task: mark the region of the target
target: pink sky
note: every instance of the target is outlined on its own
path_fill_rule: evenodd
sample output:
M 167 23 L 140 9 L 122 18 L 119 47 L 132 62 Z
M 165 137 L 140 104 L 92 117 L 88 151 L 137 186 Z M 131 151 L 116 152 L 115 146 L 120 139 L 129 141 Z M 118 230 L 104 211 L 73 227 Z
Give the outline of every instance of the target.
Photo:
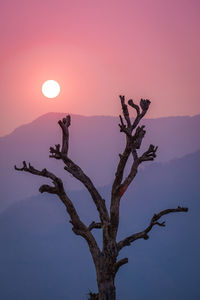
M 142 97 L 151 98 L 152 104 L 148 117 L 157 117 L 173 115 L 194 115 L 200 113 L 200 81 L 200 1 L 196 0 L 132 0 L 128 1 L 66 0 L 3 0 L 0 4 L 1 39 L 0 74 L 1 101 L 0 106 L 0 136 L 8 133 L 18 126 L 30 121 L 47 112 L 67 112 L 85 115 L 115 115 L 119 113 L 118 94 L 124 94 L 137 101 Z M 48 79 L 55 79 L 61 84 L 61 93 L 57 98 L 49 100 L 41 94 L 41 84 Z

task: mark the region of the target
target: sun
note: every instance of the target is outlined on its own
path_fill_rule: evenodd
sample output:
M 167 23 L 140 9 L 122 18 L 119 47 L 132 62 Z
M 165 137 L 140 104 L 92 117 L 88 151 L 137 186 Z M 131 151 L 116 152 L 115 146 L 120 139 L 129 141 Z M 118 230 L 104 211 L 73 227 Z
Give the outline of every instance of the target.
M 58 96 L 60 92 L 60 86 L 57 81 L 53 80 L 48 80 L 44 82 L 42 86 L 42 92 L 45 97 L 50 98 L 54 98 Z

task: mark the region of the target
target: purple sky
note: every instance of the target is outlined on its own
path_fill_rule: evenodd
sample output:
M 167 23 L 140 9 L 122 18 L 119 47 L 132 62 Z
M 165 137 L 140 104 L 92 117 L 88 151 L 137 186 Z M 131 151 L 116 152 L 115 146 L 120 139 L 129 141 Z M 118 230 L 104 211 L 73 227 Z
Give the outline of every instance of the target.
M 8 133 L 19 125 L 30 121 L 40 115 L 51 111 L 76 113 L 86 115 L 115 115 L 119 113 L 120 107 L 117 100 L 118 94 L 124 94 L 137 101 L 142 97 L 151 98 L 152 104 L 148 117 L 157 117 L 173 115 L 192 115 L 200 113 L 200 103 L 199 99 L 200 91 L 199 75 L 200 69 L 200 1 L 194 0 L 165 0 L 111 1 L 81 0 L 75 1 L 60 0 L 52 1 L 48 0 L 37 1 L 4 0 L 0 2 L 1 42 L 0 71 L 1 103 L 0 110 L 1 114 L 0 135 Z M 53 100 L 49 100 L 41 94 L 41 84 L 48 79 L 55 79 L 61 84 L 61 94 Z

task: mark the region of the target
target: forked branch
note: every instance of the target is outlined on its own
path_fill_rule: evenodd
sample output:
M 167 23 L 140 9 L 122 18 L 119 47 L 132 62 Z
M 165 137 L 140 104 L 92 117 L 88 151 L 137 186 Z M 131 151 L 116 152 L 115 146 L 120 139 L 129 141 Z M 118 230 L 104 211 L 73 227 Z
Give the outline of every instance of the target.
M 16 166 L 13 167 L 16 169 L 14 170 L 27 172 L 32 174 L 44 177 L 51 179 L 54 185 L 55 186 L 43 185 L 41 186 L 39 190 L 41 193 L 46 192 L 47 192 L 60 195 L 60 194 L 64 193 L 64 190 L 62 180 L 49 171 L 45 168 L 44 169 L 40 171 L 34 168 L 29 162 L 28 166 L 27 164 L 24 160 L 23 162 L 23 167 L 19 168 Z
M 132 124 L 130 117 L 128 107 L 125 102 L 125 96 L 120 95 L 121 105 L 124 118 L 126 121 L 126 125 L 121 115 L 120 116 L 120 131 L 125 133 L 127 138 L 125 148 L 122 154 L 120 154 L 120 158 L 115 175 L 115 179 L 113 183 L 112 190 L 112 198 L 116 198 L 117 194 L 121 193 L 121 189 L 120 185 L 122 182 L 124 171 L 129 157 L 132 152 L 134 154 L 132 159 L 136 160 L 137 156 L 137 149 L 140 149 L 142 141 L 145 135 L 146 131 L 144 130 L 145 126 L 137 127 L 141 119 L 144 117 L 148 110 L 149 106 L 151 102 L 147 99 L 141 99 L 140 103 L 140 107 L 134 103 L 131 98 L 128 102 L 129 106 L 130 106 L 136 110 L 136 117 Z M 135 133 L 132 135 L 133 129 L 136 129 Z M 147 157 L 145 156 L 143 159 Z
M 138 125 L 141 119 L 144 117 L 148 110 L 151 102 L 149 101 L 151 100 L 145 99 L 141 99 L 140 102 L 140 108 L 138 105 L 134 104 L 133 100 L 131 98 L 128 102 L 128 104 L 134 108 L 136 110 L 137 114 L 137 115 L 132 125 L 132 130 L 136 128 Z
M 125 102 L 125 96 L 119 95 L 120 99 L 122 108 L 123 115 L 125 120 L 126 120 L 126 126 L 121 115 L 120 116 L 119 115 L 121 124 L 119 124 L 121 130 L 120 131 L 124 132 L 128 135 L 126 136 L 130 136 L 132 132 L 137 126 L 142 118 L 144 117 L 147 112 L 151 102 L 147 99 L 141 99 L 140 102 L 140 107 L 136 104 L 134 103 L 132 99 L 128 100 L 128 105 L 135 109 L 136 111 L 136 117 L 133 123 L 131 123 L 131 121 L 127 104 Z
M 187 212 L 188 210 L 188 208 L 178 206 L 177 208 L 173 209 L 168 209 L 164 210 L 157 214 L 154 214 L 154 215 L 151 220 L 149 226 L 144 230 L 140 232 L 133 234 L 129 236 L 117 243 L 117 247 L 119 252 L 123 247 L 128 246 L 129 246 L 135 241 L 139 239 L 143 239 L 147 240 L 149 238 L 148 234 L 152 229 L 155 225 L 164 227 L 165 225 L 165 221 L 161 222 L 158 222 L 158 221 L 161 217 L 170 213 L 179 212 Z
M 119 222 L 119 208 L 120 200 L 122 196 L 136 175 L 138 170 L 138 166 L 145 160 L 152 160 L 155 156 L 157 148 L 152 148 L 152 144 L 150 147 L 143 155 L 140 159 L 138 156 L 137 150 L 140 149 L 142 142 L 146 132 L 145 130 L 145 126 L 138 126 L 140 120 L 144 117 L 148 110 L 149 106 L 151 102 L 147 99 L 141 99 L 140 106 L 134 103 L 132 99 L 128 100 L 128 105 L 133 108 L 136 112 L 136 117 L 132 123 L 129 112 L 128 107 L 125 102 L 125 96 L 119 96 L 120 98 L 123 115 L 123 118 L 120 114 L 120 121 L 119 128 L 120 126 L 120 131 L 126 133 L 126 143 L 125 148 L 122 154 L 119 154 L 120 158 L 115 175 L 115 178 L 112 186 L 111 199 L 110 213 L 111 219 L 111 223 L 116 235 Z M 129 174 L 123 181 L 124 172 L 129 158 L 132 153 L 133 161 Z M 135 131 L 133 134 L 133 129 Z
M 146 161 L 153 161 L 156 157 L 156 152 L 158 148 L 151 144 L 146 152 L 144 152 L 142 156 L 139 159 L 140 163 Z

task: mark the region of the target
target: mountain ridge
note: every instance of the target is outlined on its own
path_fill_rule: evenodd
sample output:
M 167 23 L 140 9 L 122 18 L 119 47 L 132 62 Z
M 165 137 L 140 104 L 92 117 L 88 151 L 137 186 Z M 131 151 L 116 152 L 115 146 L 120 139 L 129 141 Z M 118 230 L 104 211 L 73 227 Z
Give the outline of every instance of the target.
M 106 118 L 118 118 L 118 116 L 106 115 L 86 115 L 76 114 L 57 112 L 48 112 L 44 114 L 37 117 L 31 121 L 25 123 L 18 126 L 9 133 L 8 133 L 4 135 L 0 136 L 0 139 L 8 136 L 14 133 L 14 132 L 22 127 L 22 128 L 39 120 L 48 117 L 46 116 L 51 116 L 55 115 L 59 116 L 60 119 L 68 114 L 70 114 L 72 119 L 75 115 L 75 117 L 86 118 L 97 118 L 101 117 Z M 148 118 L 144 118 L 144 120 L 161 120 L 165 119 L 184 118 L 200 118 L 200 114 L 196 114 L 194 115 L 182 115 L 162 117 Z
M 38 185 L 43 183 L 44 179 L 35 177 L 28 174 L 19 173 L 14 170 L 14 165 L 20 166 L 23 160 L 30 162 L 38 169 L 46 168 L 55 173 L 65 180 L 67 188 L 72 190 L 81 188 L 81 184 L 68 175 L 60 161 L 54 160 L 49 158 L 49 147 L 61 142 L 61 130 L 57 123 L 63 113 L 53 113 L 42 117 L 35 121 L 19 128 L 10 135 L 0 139 L 0 185 L 1 195 L 0 210 L 3 209 L 13 201 L 17 201 L 32 195 L 37 191 Z M 118 161 L 118 154 L 122 151 L 125 140 L 124 134 L 120 132 L 118 124 L 119 122 L 117 117 L 111 117 L 107 116 L 103 117 L 80 117 L 74 114 L 70 128 L 70 134 L 69 155 L 85 172 L 92 180 L 96 186 L 103 186 L 109 184 L 113 179 Z M 200 141 L 198 131 L 200 124 L 200 116 L 194 117 L 176 117 L 157 119 L 145 119 L 142 123 L 146 125 L 146 134 L 140 154 L 146 150 L 150 144 L 158 145 L 158 149 L 157 162 L 165 162 L 177 157 L 182 157 L 188 153 L 192 153 L 200 149 Z M 147 167 L 148 163 L 142 165 Z

